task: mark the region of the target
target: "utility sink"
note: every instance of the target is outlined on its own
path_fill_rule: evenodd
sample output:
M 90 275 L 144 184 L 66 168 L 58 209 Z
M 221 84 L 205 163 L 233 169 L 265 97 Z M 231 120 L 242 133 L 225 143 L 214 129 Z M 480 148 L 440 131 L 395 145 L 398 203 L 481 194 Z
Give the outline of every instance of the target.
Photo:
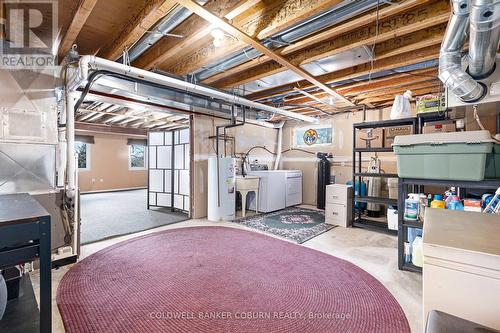
M 258 189 L 259 185 L 259 181 L 260 177 L 254 176 L 244 176 L 246 177 L 240 176 L 236 176 L 236 189 L 237 191 L 242 190 L 254 190 Z

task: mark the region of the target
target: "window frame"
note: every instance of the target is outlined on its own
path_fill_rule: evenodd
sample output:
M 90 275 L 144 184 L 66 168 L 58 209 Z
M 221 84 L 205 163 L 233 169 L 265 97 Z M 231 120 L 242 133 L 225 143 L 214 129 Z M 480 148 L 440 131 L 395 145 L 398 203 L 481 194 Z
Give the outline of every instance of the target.
M 86 167 L 84 168 L 80 168 L 78 164 L 78 160 L 77 158 L 77 163 L 78 171 L 90 171 L 91 169 L 91 145 L 87 143 L 83 142 L 79 142 L 77 141 L 76 140 L 75 145 L 78 144 L 85 145 L 86 147 L 86 158 L 85 163 L 86 161 Z M 75 149 L 76 151 L 76 146 Z
M 136 171 L 147 170 L 148 164 L 147 165 L 148 161 L 147 150 L 148 152 L 147 146 L 141 146 L 144 148 L 144 166 L 142 167 L 134 167 L 131 165 L 132 159 L 131 161 L 132 153 L 132 148 L 135 146 L 140 146 L 142 145 L 135 145 L 131 144 L 133 145 L 128 145 L 128 169 L 132 171 Z

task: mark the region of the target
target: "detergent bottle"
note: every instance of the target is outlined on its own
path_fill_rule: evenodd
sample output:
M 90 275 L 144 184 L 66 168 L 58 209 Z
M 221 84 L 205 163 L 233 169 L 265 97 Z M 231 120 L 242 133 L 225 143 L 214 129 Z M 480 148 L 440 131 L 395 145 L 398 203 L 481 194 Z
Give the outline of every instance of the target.
M 460 198 L 457 196 L 452 196 L 450 203 L 449 201 L 448 209 L 453 210 L 464 210 L 464 207 L 462 203 L 461 202 Z
M 443 195 L 437 194 L 434 196 L 434 200 L 431 203 L 431 208 L 434 208 L 445 209 L 445 203 L 442 196 Z

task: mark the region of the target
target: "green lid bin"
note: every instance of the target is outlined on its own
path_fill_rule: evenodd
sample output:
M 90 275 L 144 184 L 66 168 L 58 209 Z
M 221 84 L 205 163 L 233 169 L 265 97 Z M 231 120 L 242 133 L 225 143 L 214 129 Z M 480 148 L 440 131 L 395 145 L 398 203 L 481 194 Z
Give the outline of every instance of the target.
M 493 149 L 491 154 L 487 156 L 486 165 L 485 178 L 494 179 L 500 179 L 500 144 L 498 143 L 497 143 L 493 145 Z
M 482 181 L 485 177 L 486 163 L 492 154 L 494 142 L 491 138 L 489 131 L 470 131 L 466 132 L 434 133 L 414 135 L 396 136 L 394 142 L 393 147 L 397 157 L 397 168 L 399 177 L 404 178 L 438 179 L 474 181 Z M 498 166 L 494 165 L 494 169 Z

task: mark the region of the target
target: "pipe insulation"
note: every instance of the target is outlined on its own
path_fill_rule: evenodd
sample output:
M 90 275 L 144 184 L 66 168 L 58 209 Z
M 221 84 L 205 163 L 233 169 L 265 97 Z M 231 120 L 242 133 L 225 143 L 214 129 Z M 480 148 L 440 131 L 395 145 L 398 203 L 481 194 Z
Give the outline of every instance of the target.
M 68 85 L 69 89 L 74 90 L 78 88 L 81 84 L 87 81 L 90 70 L 105 70 L 124 75 L 128 77 L 138 79 L 194 94 L 200 95 L 208 98 L 212 98 L 254 109 L 282 115 L 290 118 L 313 123 L 319 122 L 318 119 L 308 116 L 299 114 L 249 100 L 239 96 L 205 86 L 184 81 L 180 79 L 159 74 L 104 59 L 94 56 L 87 55 L 82 57 L 79 62 L 79 72 L 76 78 Z
M 470 29 L 469 52 L 469 72 L 472 77 L 477 80 L 483 79 L 490 75 L 495 69 L 496 56 L 500 37 L 500 0 L 473 0 L 470 11 Z
M 469 0 L 452 0 L 452 11 L 441 47 L 439 61 L 439 78 L 449 90 L 463 101 L 471 103 L 478 101 L 484 97 L 486 93 L 486 88 L 477 82 L 467 73 L 463 70 L 461 61 L 462 57 L 461 50 L 465 43 L 469 29 Z

